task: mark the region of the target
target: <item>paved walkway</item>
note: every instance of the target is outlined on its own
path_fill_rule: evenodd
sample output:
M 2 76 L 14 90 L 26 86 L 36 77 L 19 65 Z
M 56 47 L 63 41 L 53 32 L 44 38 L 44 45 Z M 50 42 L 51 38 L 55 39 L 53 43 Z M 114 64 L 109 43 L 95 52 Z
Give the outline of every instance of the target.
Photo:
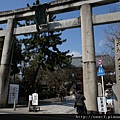
M 39 106 L 37 107 L 40 107 L 40 111 L 34 112 L 33 111 L 31 112 L 28 111 L 28 106 L 26 105 L 18 105 L 16 106 L 16 110 L 15 110 L 12 108 L 1 108 L 0 110 L 0 114 L 12 114 L 10 113 L 15 114 L 76 114 L 76 112 L 74 108 L 74 104 L 75 100 L 72 96 L 67 96 L 66 98 L 66 102 L 60 102 L 60 99 L 59 98 L 55 98 L 42 100 L 39 101 Z

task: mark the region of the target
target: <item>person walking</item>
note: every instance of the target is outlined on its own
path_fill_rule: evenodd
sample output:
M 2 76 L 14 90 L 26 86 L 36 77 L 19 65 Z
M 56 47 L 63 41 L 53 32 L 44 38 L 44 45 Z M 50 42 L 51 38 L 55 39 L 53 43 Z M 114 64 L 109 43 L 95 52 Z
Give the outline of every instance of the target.
M 84 100 L 85 100 L 87 99 L 83 96 L 85 95 L 81 95 L 83 94 L 79 91 L 77 91 L 77 94 L 75 96 L 76 100 L 75 105 L 77 113 L 77 116 L 75 117 L 78 117 L 83 114 L 88 114 L 86 113 L 87 111 L 86 106 L 84 102 Z

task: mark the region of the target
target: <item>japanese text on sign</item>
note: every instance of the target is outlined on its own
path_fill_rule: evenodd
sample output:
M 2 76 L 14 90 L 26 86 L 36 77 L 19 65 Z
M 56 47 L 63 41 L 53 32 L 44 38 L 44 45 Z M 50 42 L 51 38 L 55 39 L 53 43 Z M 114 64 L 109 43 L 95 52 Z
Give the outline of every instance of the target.
M 19 89 L 19 85 L 14 84 L 10 84 L 9 91 L 9 92 L 8 104 L 14 104 L 14 101 L 15 99 L 17 104 L 18 102 L 18 95 Z

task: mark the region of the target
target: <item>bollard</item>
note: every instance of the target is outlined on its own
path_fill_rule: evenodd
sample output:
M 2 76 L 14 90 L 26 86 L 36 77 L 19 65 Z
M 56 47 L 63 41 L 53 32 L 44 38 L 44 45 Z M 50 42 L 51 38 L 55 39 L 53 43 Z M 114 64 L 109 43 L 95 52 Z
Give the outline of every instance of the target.
M 30 103 L 30 99 L 28 102 L 28 112 L 30 112 L 30 105 L 31 107 Z
M 14 98 L 14 112 L 16 109 L 16 100 Z
M 32 99 L 32 95 L 29 95 L 28 108 L 28 112 L 32 111 L 29 109 L 31 109 Z

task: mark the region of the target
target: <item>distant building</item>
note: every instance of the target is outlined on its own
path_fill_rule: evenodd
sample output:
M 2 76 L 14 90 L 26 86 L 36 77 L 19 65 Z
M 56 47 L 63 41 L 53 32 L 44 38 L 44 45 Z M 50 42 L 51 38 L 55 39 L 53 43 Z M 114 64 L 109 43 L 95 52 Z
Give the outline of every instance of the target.
M 101 56 L 96 56 L 96 72 L 97 72 L 99 64 L 98 65 L 98 60 L 101 59 L 102 61 L 102 65 L 105 71 L 104 81 L 105 85 L 105 89 L 106 89 L 109 87 L 105 84 L 109 83 L 113 84 L 115 81 L 115 62 L 114 57 L 110 57 L 109 55 L 105 55 Z M 74 80 L 76 83 L 76 89 L 81 89 L 79 90 L 83 91 L 83 77 L 82 62 L 82 57 L 73 57 L 72 59 L 71 68 L 74 73 Z M 97 75 L 97 82 L 101 82 L 101 77 L 98 77 Z

